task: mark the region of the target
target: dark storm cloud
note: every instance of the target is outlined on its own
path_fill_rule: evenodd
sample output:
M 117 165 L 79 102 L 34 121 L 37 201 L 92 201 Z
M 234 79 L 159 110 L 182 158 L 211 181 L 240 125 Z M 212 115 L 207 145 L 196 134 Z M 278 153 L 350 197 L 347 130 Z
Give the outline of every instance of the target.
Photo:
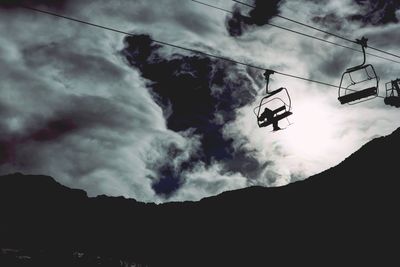
M 242 15 L 242 10 L 238 4 L 234 6 L 234 11 L 233 15 L 227 18 L 226 25 L 228 31 L 231 36 L 241 36 L 249 27 L 254 26 L 262 26 L 269 22 L 272 18 L 279 14 L 279 8 L 283 2 L 283 0 L 273 0 L 267 1 L 261 0 L 257 0 L 252 4 L 255 6 L 248 14 L 248 16 Z
M 378 25 L 392 23 L 398 23 L 399 21 L 396 16 L 396 12 L 400 9 L 400 0 L 354 0 L 361 8 L 360 12 L 349 17 L 348 19 L 361 22 L 365 24 Z
M 231 139 L 224 137 L 222 130 L 225 124 L 234 120 L 236 116 L 235 111 L 240 108 L 254 101 L 256 93 L 252 88 L 250 80 L 238 72 L 236 66 L 212 59 L 199 56 L 184 56 L 175 53 L 171 59 L 166 59 L 160 51 L 161 47 L 153 43 L 147 35 L 137 35 L 125 38 L 126 47 L 123 52 L 130 65 L 140 70 L 144 78 L 151 81 L 149 87 L 155 99 L 164 110 L 168 128 L 176 132 L 186 131 L 193 128 L 193 134 L 201 136 L 201 144 L 202 150 L 195 156 L 182 163 L 177 169 L 165 164 L 157 167 L 162 178 L 152 187 L 159 193 L 170 194 L 179 188 L 181 173 L 193 167 L 193 162 L 200 161 L 208 165 L 215 161 L 224 161 L 226 166 L 233 166 L 228 162 L 235 161 L 235 153 L 240 154 L 244 164 L 251 164 L 253 169 L 258 168 L 258 163 L 243 151 L 234 152 Z M 179 150 L 169 148 L 172 154 L 180 154 Z M 241 172 L 247 172 L 244 167 Z M 227 171 L 233 170 L 227 167 Z M 172 155 L 171 159 L 177 156 Z
M 236 7 L 234 10 L 233 16 L 228 18 L 227 19 L 226 23 L 228 32 L 232 36 L 239 36 L 243 35 L 246 30 L 249 26 L 253 24 L 251 18 L 242 15 L 240 9 Z
M 347 15 L 344 17 L 339 17 L 334 13 L 329 13 L 325 15 L 316 16 L 312 18 L 313 22 L 317 23 L 324 26 L 324 27 L 337 30 L 341 30 L 343 25 L 344 21 L 355 22 L 360 22 L 364 25 L 368 25 L 377 26 L 392 23 L 398 23 L 399 21 L 395 13 L 400 9 L 400 0 L 353 0 L 353 1 L 357 8 L 356 11 L 351 10 L 351 15 Z
M 358 21 L 366 25 L 380 25 L 399 22 L 396 13 L 400 8 L 400 0 L 353 0 L 355 4 L 359 7 L 354 13 L 345 17 L 341 17 L 334 13 L 325 14 L 312 17 L 311 20 L 315 23 L 322 25 L 328 29 L 341 30 L 345 20 L 352 21 Z M 234 5 L 234 11 L 233 15 L 227 18 L 226 23 L 227 30 L 231 36 L 240 36 L 248 29 L 255 26 L 262 26 L 269 22 L 271 19 L 280 13 L 279 7 L 285 2 L 280 0 L 276 0 L 272 1 L 256 1 L 252 4 L 256 7 L 248 13 L 248 16 L 243 14 L 244 7 L 238 4 Z M 308 0 L 304 3 L 306 6 L 308 1 L 314 4 L 324 5 L 328 1 L 320 1 Z
M 45 6 L 50 8 L 63 9 L 70 0 L 0 0 L 0 9 L 3 8 L 9 9 L 13 8 L 17 8 L 22 5 L 34 7 L 41 6 Z

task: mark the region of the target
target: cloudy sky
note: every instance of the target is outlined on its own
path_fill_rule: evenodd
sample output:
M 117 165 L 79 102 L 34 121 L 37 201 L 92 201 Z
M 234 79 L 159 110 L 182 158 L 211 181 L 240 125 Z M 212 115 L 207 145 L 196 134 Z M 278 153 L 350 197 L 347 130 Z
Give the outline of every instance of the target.
M 398 54 L 397 40 L 400 35 L 400 0 L 362 0 L 319 1 L 307 0 L 244 1 L 257 7 L 251 8 L 226 0 L 203 0 L 208 3 L 233 11 L 234 15 L 186 0 L 123 0 L 1 1 L 0 5 L 0 174 L 15 172 L 51 175 L 64 185 L 85 190 L 92 196 L 101 194 L 130 197 L 145 202 L 196 200 L 222 192 L 254 185 L 279 186 L 308 177 L 335 165 L 374 137 L 389 134 L 400 125 L 399 110 L 384 105 L 383 99 L 379 98 L 357 105 L 339 105 L 337 89 L 277 75 L 272 76 L 271 88 L 287 87 L 291 95 L 294 115 L 289 118 L 292 124 L 283 131 L 272 133 L 270 127 L 258 128 L 253 110 L 266 92 L 262 71 L 158 44 L 151 40 L 163 41 L 291 74 L 339 85 L 341 72 L 362 62 L 361 54 L 304 37 L 269 26 L 268 22 L 357 48 L 351 44 L 286 21 L 276 15 L 286 16 L 354 39 L 367 36 L 370 45 Z M 133 35 L 127 36 L 20 8 L 17 4 L 23 4 L 125 31 Z M 380 94 L 384 95 L 384 83 L 398 77 L 399 64 L 368 56 L 368 63 L 373 63 L 381 79 Z M 288 126 L 282 120 L 281 127 Z

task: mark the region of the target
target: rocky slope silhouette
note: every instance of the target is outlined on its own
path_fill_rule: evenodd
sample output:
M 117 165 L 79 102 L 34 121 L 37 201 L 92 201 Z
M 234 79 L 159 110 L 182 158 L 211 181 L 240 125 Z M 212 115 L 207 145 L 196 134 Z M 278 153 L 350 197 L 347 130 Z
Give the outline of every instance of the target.
M 1 205 L 0 234 L 0 248 L 19 248 L 51 254 L 53 259 L 61 255 L 70 255 L 77 253 L 113 258 L 129 259 L 152 266 L 285 266 L 290 264 L 323 266 L 328 265 L 397 265 L 400 261 L 397 251 L 399 236 L 399 220 L 396 212 L 399 202 L 399 177 L 398 152 L 400 148 L 400 128 L 388 136 L 374 139 L 337 166 L 302 181 L 276 188 L 254 187 L 228 192 L 196 202 L 168 203 L 159 205 L 142 203 L 129 199 L 101 196 L 89 199 L 84 191 L 70 189 L 59 184 L 50 177 L 13 174 L 0 177 L 0 201 Z M 51 260 L 40 266 L 64 266 L 59 261 L 56 265 Z M 72 264 L 64 262 L 66 267 Z

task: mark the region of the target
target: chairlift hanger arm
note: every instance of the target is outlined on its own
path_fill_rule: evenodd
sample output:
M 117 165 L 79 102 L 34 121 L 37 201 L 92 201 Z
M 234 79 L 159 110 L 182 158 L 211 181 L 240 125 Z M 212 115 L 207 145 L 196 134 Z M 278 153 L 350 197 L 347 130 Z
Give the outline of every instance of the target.
M 357 66 L 350 68 L 351 69 L 356 69 L 360 68 L 365 65 L 366 61 L 366 51 L 365 49 L 369 46 L 367 45 L 368 39 L 363 36 L 361 39 L 356 39 L 355 43 L 356 43 L 360 45 L 361 45 L 362 49 L 363 57 L 363 63 Z
M 266 69 L 263 75 L 264 75 L 264 76 L 266 80 L 266 92 L 267 94 L 271 93 L 269 91 L 269 87 L 270 75 L 271 75 L 275 73 L 275 71 L 267 69 Z

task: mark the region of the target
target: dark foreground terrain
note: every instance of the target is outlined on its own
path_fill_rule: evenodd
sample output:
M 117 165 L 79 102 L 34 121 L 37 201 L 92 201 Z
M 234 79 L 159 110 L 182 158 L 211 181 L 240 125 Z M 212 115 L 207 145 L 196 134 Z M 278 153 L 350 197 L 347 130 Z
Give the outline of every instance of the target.
M 303 181 L 277 188 L 255 187 L 229 192 L 197 202 L 171 203 L 160 205 L 140 203 L 134 200 L 101 196 L 89 199 L 84 191 L 69 189 L 55 182 L 51 177 L 14 174 L 0 177 L 0 248 L 0 266 L 205 266 L 362 266 L 400 266 L 399 241 L 399 196 L 400 162 L 398 154 L 400 147 L 400 129 L 389 136 L 374 139 L 337 166 Z

